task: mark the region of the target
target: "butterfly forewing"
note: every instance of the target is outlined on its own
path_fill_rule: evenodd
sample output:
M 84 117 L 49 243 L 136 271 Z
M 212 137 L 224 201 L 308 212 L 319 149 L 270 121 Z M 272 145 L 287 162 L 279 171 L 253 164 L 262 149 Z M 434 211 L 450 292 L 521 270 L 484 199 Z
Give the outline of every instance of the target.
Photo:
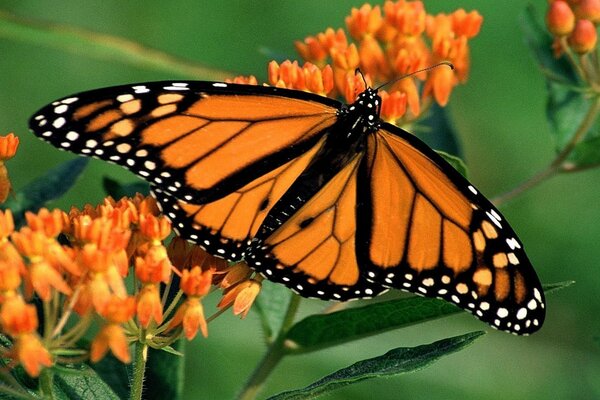
M 219 198 L 249 183 L 258 176 L 267 173 L 311 148 L 335 121 L 337 101 L 326 104 L 313 100 L 321 97 L 302 93 L 296 98 L 283 97 L 279 92 L 296 93 L 275 88 L 204 82 L 156 82 L 145 84 L 109 88 L 78 94 L 55 102 L 39 111 L 30 121 L 30 126 L 35 134 L 61 149 L 98 158 L 121 165 L 167 192 L 187 201 L 205 202 Z
M 369 138 L 365 160 L 361 167 L 361 183 L 367 187 L 360 188 L 357 212 L 359 245 L 357 251 L 364 273 L 372 280 L 384 285 L 450 301 L 499 329 L 521 334 L 533 332 L 541 326 L 545 316 L 543 293 L 540 283 L 514 232 L 495 207 L 438 155 L 407 133 L 395 127 L 388 125 Z

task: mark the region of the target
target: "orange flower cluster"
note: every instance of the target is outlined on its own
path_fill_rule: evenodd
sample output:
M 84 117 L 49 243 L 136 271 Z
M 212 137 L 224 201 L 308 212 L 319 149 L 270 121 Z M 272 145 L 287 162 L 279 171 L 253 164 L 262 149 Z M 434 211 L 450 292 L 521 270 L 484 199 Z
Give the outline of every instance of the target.
M 154 198 L 138 196 L 117 201 L 108 198 L 98 207 L 87 206 L 82 210 L 73 208 L 67 213 L 57 210 L 42 209 L 36 213 L 26 212 L 26 226 L 16 230 L 10 210 L 0 213 L 0 332 L 11 337 L 15 344 L 9 349 L 0 349 L 0 354 L 22 365 L 30 376 L 38 376 L 42 368 L 67 360 L 55 355 L 59 349 L 71 348 L 98 320 L 100 325 L 92 342 L 89 357 L 95 363 L 110 350 L 120 361 L 130 362 L 129 343 L 142 340 L 151 347 L 160 348 L 170 344 L 182 336 L 192 340 L 198 331 L 207 336 L 207 326 L 201 301 L 214 283 L 226 291 L 219 307 L 225 309 L 233 305 L 234 313 L 244 316 L 257 296 L 260 283 L 245 264 L 230 267 L 226 261 L 212 257 L 198 247 L 175 237 L 167 247 L 162 243 L 171 235 L 171 226 L 167 219 L 159 214 Z M 32 301 L 42 301 L 43 315 L 38 315 Z M 133 284 L 124 281 L 133 272 Z M 169 293 L 177 295 L 168 301 Z M 38 325 L 44 325 L 39 335 Z
M 19 138 L 12 133 L 5 136 L 0 136 L 0 203 L 4 203 L 6 200 L 11 190 L 11 186 L 8 174 L 8 172 L 4 163 L 15 155 L 17 149 L 19 144 Z
M 569 50 L 581 55 L 589 53 L 596 47 L 597 39 L 597 32 L 596 27 L 600 22 L 600 0 L 551 0 L 546 17 L 546 23 L 549 30 L 555 38 L 553 47 L 556 55 L 559 56 Z
M 342 96 L 348 104 L 354 101 L 357 94 L 365 89 L 363 78 L 355 72 L 359 67 L 369 86 L 376 86 L 404 77 L 390 85 L 388 91 L 379 91 L 382 98 L 381 117 L 389 122 L 400 124 L 414 120 L 434 100 L 442 106 L 446 105 L 453 87 L 466 80 L 469 69 L 469 53 L 468 40 L 479 34 L 482 18 L 476 11 L 468 12 L 460 9 L 450 14 L 427 15 L 422 1 L 397 0 L 385 2 L 383 7 L 366 4 L 358 9 L 354 8 L 346 19 L 346 25 L 353 42 L 349 40 L 344 30 L 329 28 L 325 31 L 296 43 L 296 49 L 305 62 L 302 66 L 297 61 L 271 62 L 268 67 L 269 85 L 307 91 L 334 98 Z M 408 76 L 418 70 L 432 66 L 443 61 L 450 62 L 455 66 L 454 70 L 444 66 Z M 255 77 L 238 77 L 231 81 L 239 83 L 256 83 Z

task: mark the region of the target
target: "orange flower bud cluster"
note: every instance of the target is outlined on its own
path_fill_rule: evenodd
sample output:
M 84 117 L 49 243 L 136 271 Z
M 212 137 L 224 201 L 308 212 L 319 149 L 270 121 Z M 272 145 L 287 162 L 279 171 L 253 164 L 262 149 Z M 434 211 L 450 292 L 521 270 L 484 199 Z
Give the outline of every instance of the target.
M 5 161 L 11 159 L 16 153 L 19 143 L 19 138 L 12 133 L 5 136 L 0 136 L 0 203 L 4 203 L 8 197 L 12 187 L 9 179 L 8 172 L 5 165 Z
M 555 38 L 554 47 L 556 56 L 559 56 L 566 50 L 567 46 L 574 52 L 581 55 L 586 54 L 595 49 L 597 41 L 597 33 L 596 26 L 600 21 L 600 0 L 553 0 L 550 4 L 546 16 L 546 23 L 549 31 Z M 561 41 L 566 39 L 566 42 Z
M 271 61 L 268 66 L 269 81 L 271 85 L 286 88 L 293 88 L 299 90 L 304 90 L 323 95 L 328 95 L 333 90 L 333 73 L 331 67 L 327 65 L 321 68 L 314 64 L 307 62 L 300 68 L 297 61 L 291 62 L 286 60 L 280 65 L 273 61 Z
M 447 103 L 453 87 L 466 80 L 470 66 L 468 41 L 479 33 L 483 17 L 475 11 L 470 12 L 460 9 L 450 14 L 428 15 L 422 1 L 399 0 L 385 2 L 383 7 L 366 4 L 358 8 L 353 8 L 345 20 L 350 40 L 344 30 L 329 28 L 322 32 L 295 43 L 297 52 L 305 62 L 301 67 L 297 61 L 271 62 L 268 67 L 269 85 L 313 92 L 334 98 L 343 97 L 347 103 L 354 102 L 357 94 L 365 89 L 364 79 L 355 72 L 359 67 L 369 86 L 378 86 L 443 61 L 450 62 L 455 66 L 454 70 L 443 66 L 402 79 L 392 84 L 387 93 L 381 90 L 382 102 L 381 115 L 383 119 L 398 124 L 414 120 L 432 100 L 443 106 Z M 234 82 L 250 83 L 245 78 L 237 77 Z

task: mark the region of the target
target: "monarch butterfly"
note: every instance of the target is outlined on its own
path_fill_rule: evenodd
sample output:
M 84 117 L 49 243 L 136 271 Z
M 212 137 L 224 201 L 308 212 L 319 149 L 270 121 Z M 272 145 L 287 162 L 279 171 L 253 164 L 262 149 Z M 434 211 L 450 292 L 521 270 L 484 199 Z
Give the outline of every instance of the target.
M 529 334 L 539 329 L 545 317 L 544 295 L 539 281 L 516 235 L 497 209 L 474 187 L 433 150 L 411 134 L 379 119 L 381 100 L 376 89 L 368 88 L 350 105 L 309 93 L 281 88 L 198 81 L 165 81 L 104 88 L 69 96 L 44 107 L 29 120 L 32 132 L 60 149 L 117 163 L 148 181 L 164 215 L 170 219 L 177 234 L 213 254 L 234 261 L 242 259 L 269 280 L 283 284 L 306 297 L 341 300 L 372 297 L 394 288 L 450 301 L 496 328 L 516 334 Z

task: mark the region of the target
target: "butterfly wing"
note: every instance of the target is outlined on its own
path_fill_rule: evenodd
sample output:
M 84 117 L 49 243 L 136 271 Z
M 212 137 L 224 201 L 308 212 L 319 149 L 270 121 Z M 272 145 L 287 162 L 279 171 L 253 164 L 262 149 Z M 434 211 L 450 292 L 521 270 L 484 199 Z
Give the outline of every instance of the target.
M 102 159 L 125 167 L 164 191 L 184 200 L 201 204 L 221 198 L 248 184 L 257 177 L 270 172 L 314 147 L 329 126 L 334 123 L 340 102 L 303 92 L 267 87 L 207 82 L 156 82 L 94 90 L 65 98 L 43 108 L 30 119 L 30 129 L 38 136 L 61 149 Z
M 200 204 L 179 199 L 155 185 L 152 189 L 152 194 L 157 200 L 162 212 L 173 222 L 173 228 L 178 235 L 199 245 L 212 254 L 231 260 L 238 260 L 244 257 L 246 249 L 250 244 L 268 213 L 312 160 L 323 144 L 322 139 L 308 151 L 277 168 L 257 178 L 240 188 L 217 200 L 208 203 Z
M 387 290 L 382 285 L 368 281 L 362 273 L 357 262 L 355 241 L 356 235 L 356 210 L 357 176 L 362 154 L 356 154 L 292 215 L 280 226 L 265 237 L 253 242 L 246 257 L 248 264 L 271 280 L 282 283 L 304 296 L 324 299 L 345 300 L 373 297 Z
M 359 182 L 357 216 L 357 249 L 358 261 L 368 278 L 385 286 L 406 290 L 425 296 L 443 298 L 470 312 L 496 328 L 514 333 L 525 334 L 539 329 L 545 317 L 543 292 L 539 280 L 516 235 L 497 209 L 466 180 L 437 154 L 413 136 L 392 125 L 384 124 L 380 130 L 369 137 L 366 155 L 359 171 Z

